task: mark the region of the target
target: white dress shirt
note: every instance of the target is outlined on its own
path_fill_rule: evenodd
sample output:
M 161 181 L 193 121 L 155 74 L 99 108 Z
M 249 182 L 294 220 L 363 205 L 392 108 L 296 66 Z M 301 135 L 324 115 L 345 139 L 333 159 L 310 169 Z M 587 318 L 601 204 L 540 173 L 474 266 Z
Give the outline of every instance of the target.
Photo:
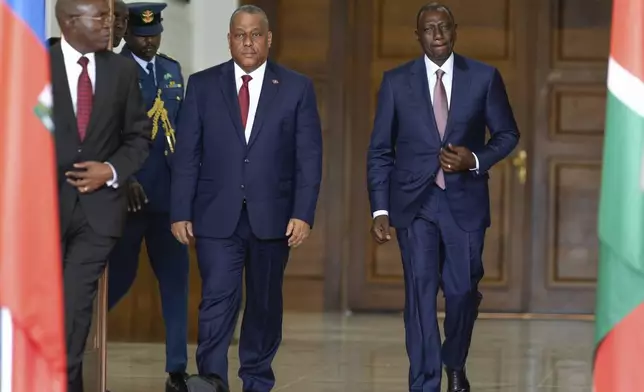
M 451 99 L 454 64 L 454 54 L 452 53 L 441 67 L 433 62 L 426 56 L 424 58 L 428 81 L 430 98 L 433 106 L 434 96 L 434 91 L 437 80 L 437 76 L 436 73 L 439 69 L 443 71 L 442 81 L 445 88 L 448 107 L 448 110 L 451 106 Z M 388 215 L 388 211 L 384 210 L 378 210 L 373 213 L 373 218 L 382 215 Z M 474 155 L 476 166 L 471 171 L 478 171 L 479 167 L 479 162 L 476 154 L 472 153 Z
M 77 110 L 78 82 L 82 70 L 82 66 L 78 62 L 83 55 L 75 49 L 62 37 L 61 40 L 61 46 L 70 92 L 75 114 Z M 87 68 L 93 91 L 95 93 L 96 77 L 96 72 L 95 53 L 88 53 L 84 55 L 89 61 L 88 62 Z
M 149 73 L 147 66 L 150 62 L 153 66 L 154 77 L 155 85 L 155 87 L 157 83 L 156 80 L 157 80 L 156 75 L 156 68 L 155 64 L 156 56 L 152 58 L 152 60 L 148 62 L 140 58 L 133 53 L 132 52 L 132 56 L 134 59 L 148 75 Z
M 256 113 L 261 92 L 266 68 L 266 61 L 261 66 L 249 74 L 252 78 L 248 84 L 250 102 L 248 115 L 245 130 L 245 138 L 247 143 L 249 141 Z M 238 95 L 243 83 L 242 76 L 247 74 L 240 66 L 235 63 L 234 64 L 235 81 Z
M 74 112 L 76 114 L 77 110 L 78 92 L 78 81 L 82 70 L 82 66 L 78 62 L 81 57 L 85 56 L 88 60 L 87 70 L 92 86 L 93 93 L 95 92 L 96 80 L 96 65 L 94 53 L 88 53 L 84 55 L 79 52 L 75 49 L 66 41 L 64 37 L 61 37 L 61 46 L 68 83 Z M 118 177 L 114 167 L 108 162 L 104 162 L 112 169 L 113 178 L 105 183 L 109 187 L 118 188 Z M 99 108 L 93 108 L 93 110 L 99 110 Z

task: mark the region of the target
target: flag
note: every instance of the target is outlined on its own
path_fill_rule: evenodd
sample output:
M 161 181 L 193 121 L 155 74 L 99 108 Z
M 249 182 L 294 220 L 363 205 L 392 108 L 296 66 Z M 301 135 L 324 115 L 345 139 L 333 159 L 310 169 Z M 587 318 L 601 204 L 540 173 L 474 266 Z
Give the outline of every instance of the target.
M 599 216 L 599 240 L 600 244 L 595 335 L 595 353 L 593 373 L 593 384 L 595 392 L 631 392 L 644 390 L 644 374 L 641 364 L 644 360 L 644 0 L 613 0 L 613 9 L 610 54 L 608 69 L 606 122 Z
M 0 78 L 2 85 L 0 92 L 0 356 L 0 392 L 63 392 L 67 390 L 61 259 L 54 142 L 52 132 L 51 109 L 52 105 L 48 50 L 45 46 L 45 0 L 0 0 Z

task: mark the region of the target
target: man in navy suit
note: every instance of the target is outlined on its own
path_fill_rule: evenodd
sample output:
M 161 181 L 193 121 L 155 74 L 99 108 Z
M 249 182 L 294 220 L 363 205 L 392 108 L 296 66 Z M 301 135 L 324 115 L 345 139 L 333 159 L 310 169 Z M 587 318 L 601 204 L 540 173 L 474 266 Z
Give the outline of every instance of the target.
M 152 121 L 152 143 L 149 156 L 142 167 L 128 182 L 129 215 L 125 231 L 110 255 L 110 275 L 108 291 L 108 303 L 110 310 L 126 295 L 135 280 L 142 242 L 144 238 L 151 266 L 158 281 L 166 335 L 166 359 L 165 370 L 169 375 L 166 381 L 166 392 L 183 392 L 187 390 L 185 383 L 187 362 L 187 317 L 189 270 L 189 260 L 187 247 L 176 240 L 172 234 L 170 226 L 170 184 L 171 166 L 174 153 L 176 120 L 184 95 L 184 85 L 180 63 L 158 52 L 163 31 L 162 10 L 166 8 L 166 3 L 128 3 L 129 27 L 125 38 L 126 44 L 121 54 L 137 64 L 139 85 L 148 115 Z M 117 4 L 115 9 L 122 13 L 121 6 Z M 120 33 L 122 28 L 114 28 Z
M 245 268 L 246 302 L 239 344 L 240 371 L 245 391 L 268 392 L 274 387 L 275 379 L 271 364 L 280 344 L 282 328 L 282 282 L 290 247 L 296 247 L 307 237 L 313 224 L 322 173 L 322 145 L 321 128 L 312 81 L 306 77 L 267 60 L 272 37 L 266 15 L 259 7 L 247 5 L 237 9 L 231 17 L 228 38 L 232 60 L 189 76 L 185 101 L 178 119 L 178 138 L 173 168 L 171 216 L 173 233 L 184 244 L 194 235 L 203 288 L 199 316 L 197 363 L 200 375 L 219 380 L 227 386 L 228 363 L 227 354 L 235 326 L 242 295 L 242 272 Z
M 466 359 L 481 298 L 477 285 L 483 276 L 482 255 L 486 228 L 490 225 L 488 170 L 495 164 L 508 156 L 518 143 L 519 133 L 501 76 L 495 68 L 453 53 L 457 26 L 450 10 L 444 5 L 433 3 L 422 7 L 418 13 L 416 36 L 425 55 L 384 74 L 379 93 L 377 110 L 367 158 L 368 186 L 373 217 L 372 233 L 379 244 L 390 240 L 389 225 L 395 226 L 403 263 L 406 299 L 404 315 L 407 351 L 410 361 L 409 390 L 413 392 L 440 392 L 441 364 L 446 367 L 449 392 L 465 392 L 471 390 L 465 372 Z M 436 296 L 440 286 L 446 299 L 445 340 L 442 346 L 436 316 Z M 486 126 L 492 136 L 486 144 Z

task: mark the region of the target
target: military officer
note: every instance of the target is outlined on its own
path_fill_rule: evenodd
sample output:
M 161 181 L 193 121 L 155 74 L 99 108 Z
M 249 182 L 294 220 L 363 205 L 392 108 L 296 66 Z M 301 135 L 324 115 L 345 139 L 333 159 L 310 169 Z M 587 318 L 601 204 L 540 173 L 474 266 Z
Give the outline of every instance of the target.
M 110 309 L 127 293 L 135 278 L 141 246 L 144 238 L 152 269 L 158 280 L 166 332 L 166 370 L 169 374 L 166 384 L 166 392 L 186 391 L 187 339 L 187 310 L 189 261 L 187 248 L 175 239 L 170 230 L 169 206 L 170 192 L 170 168 L 174 151 L 176 117 L 184 97 L 184 83 L 179 62 L 158 52 L 163 30 L 161 12 L 167 5 L 163 3 L 128 3 L 129 15 L 128 30 L 125 36 L 125 45 L 120 54 L 131 58 L 139 64 L 139 83 L 153 126 L 150 154 L 140 171 L 129 180 L 128 187 L 130 213 L 125 231 L 110 257 L 110 273 L 108 297 Z

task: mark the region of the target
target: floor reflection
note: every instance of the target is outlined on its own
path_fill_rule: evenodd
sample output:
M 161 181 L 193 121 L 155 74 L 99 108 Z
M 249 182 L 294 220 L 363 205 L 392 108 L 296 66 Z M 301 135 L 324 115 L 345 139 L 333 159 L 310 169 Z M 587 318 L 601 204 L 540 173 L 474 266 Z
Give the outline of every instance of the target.
M 400 315 L 359 315 L 347 316 L 324 314 L 287 314 L 285 318 L 283 344 L 274 363 L 277 380 L 275 391 L 338 392 L 406 392 L 407 368 L 408 364 L 404 347 L 402 319 Z M 555 320 L 478 320 L 468 362 L 468 374 L 475 392 L 586 392 L 591 390 L 591 368 L 593 336 L 593 323 L 585 321 Z M 157 392 L 163 390 L 164 347 L 160 345 L 111 343 L 109 347 L 108 386 L 112 392 Z M 236 376 L 238 359 L 235 345 L 230 351 L 230 375 L 232 391 L 241 392 L 241 386 Z M 195 346 L 189 348 L 191 365 L 189 371 L 195 372 L 194 357 Z

